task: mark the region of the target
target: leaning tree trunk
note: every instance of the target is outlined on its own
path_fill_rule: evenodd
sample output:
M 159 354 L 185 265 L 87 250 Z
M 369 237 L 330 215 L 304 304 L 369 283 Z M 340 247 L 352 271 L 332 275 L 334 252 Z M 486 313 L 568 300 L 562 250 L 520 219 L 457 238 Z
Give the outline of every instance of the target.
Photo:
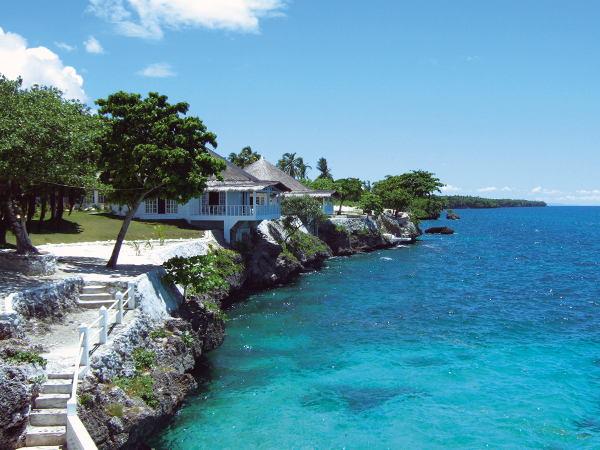
M 125 218 L 121 228 L 118 234 L 114 248 L 111 256 L 106 266 L 109 268 L 116 269 L 118 257 L 129 225 L 131 221 L 135 215 L 141 203 L 144 199 L 147 194 L 153 190 L 153 189 L 146 191 L 142 192 L 138 198 L 129 210 Z
M 41 200 L 40 215 L 39 221 L 38 224 L 38 233 L 41 233 L 42 226 L 44 218 L 45 218 L 48 200 L 48 199 L 47 195 L 44 195 Z
M 13 232 L 16 238 L 17 248 L 17 253 L 22 254 L 40 254 L 39 250 L 33 246 L 26 230 L 25 219 L 21 210 L 17 205 L 13 205 L 9 195 L 3 202 L 4 213 L 12 227 Z
M 340 203 L 339 210 L 338 209 L 337 215 L 341 215 L 343 202 L 343 199 L 340 199 Z

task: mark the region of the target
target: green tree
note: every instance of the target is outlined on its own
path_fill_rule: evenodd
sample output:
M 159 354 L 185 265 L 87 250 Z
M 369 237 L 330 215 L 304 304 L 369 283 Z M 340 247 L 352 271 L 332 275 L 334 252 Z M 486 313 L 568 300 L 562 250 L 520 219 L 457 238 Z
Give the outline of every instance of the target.
M 323 213 L 321 203 L 319 200 L 312 198 L 307 194 L 302 196 L 287 196 L 282 201 L 281 209 L 283 217 L 282 220 L 283 227 L 287 234 L 286 241 L 303 225 L 309 229 L 314 228 L 327 220 L 327 216 Z
M 307 179 L 307 170 L 313 168 L 310 166 L 305 164 L 302 157 L 296 157 L 296 153 L 284 153 L 281 159 L 278 161 L 277 166 L 286 173 L 295 178 L 302 179 Z
M 340 204 L 338 212 L 338 216 L 341 214 L 343 202 L 347 200 L 352 201 L 356 201 L 360 200 L 362 193 L 362 183 L 360 179 L 354 178 L 347 178 L 343 179 L 339 179 L 334 182 L 334 188 L 340 196 Z
M 381 198 L 377 195 L 369 193 L 363 193 L 363 194 L 360 200 L 360 208 L 362 209 L 363 213 L 368 215 L 373 214 L 378 217 L 382 213 L 384 209 L 383 204 Z
M 298 164 L 298 169 L 297 178 L 302 179 L 307 179 L 307 170 L 313 169 L 312 168 L 312 167 L 304 163 L 303 159 L 304 158 L 301 157 L 297 158 Z
M 163 263 L 166 274 L 163 278 L 163 281 L 169 283 L 175 283 L 183 287 L 184 291 L 183 296 L 187 299 L 188 286 L 192 288 L 194 294 L 202 294 L 211 291 L 219 290 L 227 287 L 227 283 L 223 278 L 223 271 L 217 266 L 217 255 L 212 251 L 204 255 L 198 255 L 190 257 L 174 257 Z
M 255 152 L 253 152 L 250 146 L 246 146 L 241 150 L 239 154 L 237 154 L 234 152 L 230 153 L 228 159 L 234 164 L 242 169 L 247 166 L 257 161 L 261 158 L 261 155 Z
M 312 189 L 317 190 L 333 190 L 335 189 L 334 185 L 334 181 L 331 179 L 325 178 L 318 179 L 320 178 L 318 178 L 314 180 L 315 181 L 305 183 L 306 185 Z
M 35 197 L 50 190 L 58 189 L 59 194 L 65 194 L 65 185 L 80 186 L 88 184 L 94 179 L 96 159 L 99 153 L 99 142 L 102 135 L 102 124 L 97 116 L 91 116 L 89 108 L 80 102 L 63 99 L 61 91 L 56 88 L 36 85 L 28 89 L 21 89 L 22 82 L 20 78 L 14 81 L 0 75 L 0 200 L 5 224 L 11 227 L 16 237 L 18 253 L 40 253 L 30 242 L 26 224 L 30 226 L 35 208 Z M 59 201 L 60 209 L 58 219 L 62 216 L 62 201 Z
M 384 208 L 390 209 L 394 211 L 394 215 L 397 216 L 400 211 L 407 211 L 411 206 L 413 198 L 404 188 L 400 176 L 392 176 L 388 175 L 385 179 L 375 183 L 372 188 L 372 192 L 380 197 Z
M 326 179 L 333 180 L 332 173 L 331 175 L 331 170 L 328 166 L 326 159 L 322 157 L 318 160 L 317 165 L 317 169 L 321 172 L 317 179 Z
M 400 187 L 409 193 L 414 198 L 430 197 L 434 191 L 441 192 L 440 189 L 445 184 L 440 182 L 439 178 L 434 177 L 435 174 L 426 171 L 418 170 L 414 170 L 399 176 Z
M 128 228 L 142 201 L 150 195 L 183 203 L 201 195 L 206 186 L 207 177 L 213 175 L 222 180 L 220 173 L 226 166 L 225 162 L 211 156 L 206 146 L 217 147 L 216 136 L 208 131 L 200 119 L 196 117 L 180 117 L 189 110 L 189 105 L 183 102 L 172 105 L 167 102 L 167 97 L 152 92 L 143 100 L 139 94 L 129 94 L 122 91 L 96 102 L 100 107 L 98 113 L 105 117 L 108 137 L 104 143 L 99 164 L 101 180 L 115 189 L 109 198 L 116 203 L 129 207 L 107 267 L 115 268 L 120 250 Z

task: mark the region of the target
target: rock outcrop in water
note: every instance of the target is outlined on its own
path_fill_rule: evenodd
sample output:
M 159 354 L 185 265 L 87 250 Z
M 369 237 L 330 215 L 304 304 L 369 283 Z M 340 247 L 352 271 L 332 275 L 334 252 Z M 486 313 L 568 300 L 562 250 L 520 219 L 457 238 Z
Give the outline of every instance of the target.
M 447 212 L 446 217 L 447 220 L 460 220 L 461 218 L 455 213 L 451 212 Z
M 431 227 L 433 228 L 426 229 L 425 232 L 427 234 L 436 234 L 449 235 L 454 233 L 454 230 L 448 227 Z

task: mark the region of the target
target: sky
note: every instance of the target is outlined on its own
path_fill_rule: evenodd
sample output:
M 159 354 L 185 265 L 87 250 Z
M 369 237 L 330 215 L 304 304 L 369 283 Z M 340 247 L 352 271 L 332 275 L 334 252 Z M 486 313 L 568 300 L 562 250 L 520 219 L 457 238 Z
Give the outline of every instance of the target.
M 23 0 L 4 4 L 0 13 L 0 72 L 12 80 L 21 75 L 25 86 L 35 84 L 52 85 L 95 108 L 94 101 L 121 90 L 136 93 L 160 92 L 172 102 L 189 102 L 189 115 L 198 116 L 217 137 L 217 152 L 224 156 L 248 146 L 275 164 L 284 152 L 295 153 L 314 169 L 307 174 L 314 180 L 318 158 L 325 157 L 335 178 L 353 177 L 373 181 L 414 170 L 432 171 L 444 183 L 443 194 L 539 200 L 564 205 L 600 205 L 600 1 L 508 0 L 489 2 L 462 0 L 297 1 L 276 0 L 61 0 L 54 2 Z

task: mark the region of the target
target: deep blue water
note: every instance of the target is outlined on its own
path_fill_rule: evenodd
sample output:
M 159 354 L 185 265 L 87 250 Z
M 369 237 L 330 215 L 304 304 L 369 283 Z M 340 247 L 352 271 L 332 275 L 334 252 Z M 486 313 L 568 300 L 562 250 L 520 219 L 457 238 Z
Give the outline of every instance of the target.
M 600 274 L 600 207 L 548 207 L 487 210 L 456 210 L 463 220 L 426 222 L 423 227 L 448 225 L 457 231 L 451 236 L 423 236 L 417 245 L 327 261 L 321 271 L 301 276 L 285 286 L 254 295 L 228 311 L 227 337 L 223 346 L 207 356 L 206 369 L 198 378 L 201 388 L 172 421 L 149 443 L 155 449 L 200 449 L 595 449 L 600 448 Z

